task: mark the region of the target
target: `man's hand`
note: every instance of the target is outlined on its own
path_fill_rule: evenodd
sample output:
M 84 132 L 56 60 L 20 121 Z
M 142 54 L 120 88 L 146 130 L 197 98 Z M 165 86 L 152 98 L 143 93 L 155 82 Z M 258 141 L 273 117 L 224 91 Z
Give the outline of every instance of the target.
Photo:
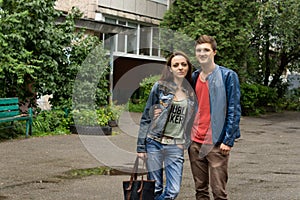
M 154 119 L 155 119 L 159 116 L 162 111 L 160 108 L 155 108 L 154 111 Z
M 222 143 L 220 146 L 220 149 L 223 155 L 228 155 L 230 153 L 231 147 Z

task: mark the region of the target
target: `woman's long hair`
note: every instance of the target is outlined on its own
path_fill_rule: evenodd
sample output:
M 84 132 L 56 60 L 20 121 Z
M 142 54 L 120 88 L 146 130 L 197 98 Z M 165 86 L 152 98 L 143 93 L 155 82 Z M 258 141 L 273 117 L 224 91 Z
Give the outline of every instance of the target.
M 161 76 L 160 80 L 163 81 L 173 82 L 174 80 L 174 76 L 172 72 L 170 72 L 171 64 L 171 62 L 174 57 L 179 55 L 184 57 L 186 60 L 189 68 L 186 76 L 185 77 L 186 81 L 183 81 L 183 87 L 186 88 L 190 88 L 192 83 L 192 71 L 193 67 L 191 63 L 189 58 L 188 57 L 184 52 L 180 51 L 174 51 L 168 58 L 165 67 L 162 72 L 162 76 Z M 189 84 L 191 85 L 186 85 Z

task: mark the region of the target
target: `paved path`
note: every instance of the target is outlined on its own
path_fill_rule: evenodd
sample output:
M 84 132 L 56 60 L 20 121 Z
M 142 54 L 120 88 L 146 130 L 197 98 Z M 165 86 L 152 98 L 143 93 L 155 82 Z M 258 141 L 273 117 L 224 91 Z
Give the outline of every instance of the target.
M 125 170 L 131 167 L 135 158 L 136 136 L 140 114 L 130 113 L 121 117 L 119 128 L 113 129 L 120 134 L 113 136 L 89 136 L 67 135 L 60 136 L 34 137 L 28 139 L 7 141 L 0 143 L 0 200 L 9 199 L 59 200 L 80 199 L 122 200 L 122 181 L 130 179 L 128 175 L 96 175 L 77 178 L 66 176 L 66 172 L 73 169 L 80 169 L 93 168 L 106 165 L 116 169 Z M 230 172 L 228 186 L 229 198 L 235 200 L 267 200 L 271 199 L 278 200 L 284 199 L 295 200 L 300 199 L 300 147 L 300 112 L 287 112 L 280 114 L 273 114 L 257 118 L 251 117 L 242 117 L 241 124 L 242 137 L 236 143 L 231 154 L 230 163 Z M 189 167 L 189 161 L 186 153 L 186 160 L 184 168 L 184 175 L 181 192 L 178 198 L 180 200 L 194 200 L 193 182 Z

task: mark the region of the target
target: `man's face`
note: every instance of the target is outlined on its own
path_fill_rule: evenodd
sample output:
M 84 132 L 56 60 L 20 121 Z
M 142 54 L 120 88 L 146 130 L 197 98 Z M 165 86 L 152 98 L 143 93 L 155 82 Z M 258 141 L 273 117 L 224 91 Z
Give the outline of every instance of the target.
M 214 56 L 216 55 L 216 51 L 213 51 L 211 44 L 207 43 L 202 43 L 204 44 L 197 44 L 195 48 L 195 52 L 196 56 L 197 59 L 200 64 L 209 64 L 214 63 Z

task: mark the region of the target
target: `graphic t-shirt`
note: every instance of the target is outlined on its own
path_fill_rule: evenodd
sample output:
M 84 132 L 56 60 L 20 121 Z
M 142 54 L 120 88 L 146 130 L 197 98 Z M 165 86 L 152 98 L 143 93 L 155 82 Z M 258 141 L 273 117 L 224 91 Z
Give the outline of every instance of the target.
M 174 101 L 171 106 L 171 109 L 166 127 L 165 126 L 164 136 L 168 136 L 174 138 L 183 139 L 184 133 L 184 123 L 186 114 L 187 106 L 187 99 L 180 101 Z
M 192 132 L 191 139 L 196 142 L 204 144 L 212 144 L 212 132 L 211 128 L 210 111 L 209 89 L 208 85 L 208 81 L 204 82 L 200 80 L 200 75 L 199 77 L 196 84 L 196 91 L 198 103 L 198 108 L 197 115 L 196 115 L 192 129 Z

